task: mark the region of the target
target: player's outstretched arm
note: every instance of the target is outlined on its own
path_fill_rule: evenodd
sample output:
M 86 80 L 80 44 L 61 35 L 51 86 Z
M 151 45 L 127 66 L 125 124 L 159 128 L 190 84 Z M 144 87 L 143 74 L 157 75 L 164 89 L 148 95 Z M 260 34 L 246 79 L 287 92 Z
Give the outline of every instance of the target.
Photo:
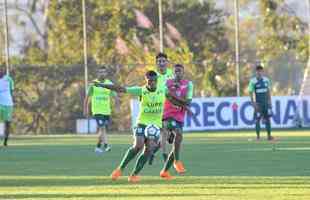
M 124 93 L 126 92 L 126 88 L 118 85 L 112 84 L 114 85 L 110 84 L 105 84 L 99 83 L 95 83 L 95 86 L 100 87 L 101 87 L 112 90 L 117 92 Z

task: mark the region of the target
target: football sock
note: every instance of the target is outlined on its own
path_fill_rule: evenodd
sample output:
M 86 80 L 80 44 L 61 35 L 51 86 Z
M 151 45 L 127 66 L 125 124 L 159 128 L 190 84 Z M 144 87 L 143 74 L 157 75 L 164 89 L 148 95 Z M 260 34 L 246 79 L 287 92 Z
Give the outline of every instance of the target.
M 170 153 L 167 161 L 166 162 L 164 166 L 164 171 L 168 171 L 171 167 L 174 161 L 174 153 L 172 153 L 174 152 Z
M 8 137 L 6 137 L 5 136 L 3 145 L 6 146 L 7 146 Z
M 6 126 L 5 131 L 4 141 L 3 145 L 6 146 L 7 146 L 7 144 L 9 137 L 9 128 L 10 127 Z
M 266 123 L 266 127 L 268 138 L 271 136 L 271 127 L 270 120 L 267 120 Z
M 179 158 L 179 150 L 174 150 L 174 156 L 175 160 L 177 160 L 178 162 Z
M 137 155 L 138 151 L 137 151 L 132 147 L 130 147 L 124 156 L 121 162 L 119 167 L 120 167 L 121 170 L 123 170 L 132 159 Z
M 135 167 L 132 173 L 132 175 L 137 175 L 143 168 L 148 159 L 148 156 L 147 156 L 143 153 L 142 152 L 138 159 L 136 163 Z
M 260 121 L 257 121 L 256 124 L 256 126 L 255 126 L 257 138 L 261 137 L 260 136 Z

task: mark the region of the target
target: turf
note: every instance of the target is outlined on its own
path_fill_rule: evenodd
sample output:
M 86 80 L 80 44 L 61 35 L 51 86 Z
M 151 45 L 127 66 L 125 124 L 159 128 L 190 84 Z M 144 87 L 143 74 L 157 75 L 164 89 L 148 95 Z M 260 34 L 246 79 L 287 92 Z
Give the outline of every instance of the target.
M 93 151 L 96 140 L 95 136 L 77 136 L 73 135 L 59 136 L 33 136 L 13 137 L 8 148 L 0 147 L 0 199 L 21 199 L 30 200 L 49 199 L 62 200 L 81 199 L 85 200 L 98 199 L 154 199 L 158 200 L 179 199 L 233 199 L 259 200 L 263 199 L 274 200 L 288 199 L 297 200 L 310 198 L 310 131 L 287 131 L 274 133 L 278 140 L 273 143 L 263 140 L 259 142 L 255 141 L 252 133 L 243 132 L 205 133 L 185 134 L 183 149 L 181 157 L 184 162 L 188 172 L 185 176 L 179 176 L 171 169 L 176 178 L 171 181 L 161 180 L 158 175 L 163 164 L 159 153 L 152 166 L 146 165 L 141 174 L 143 178 L 139 184 L 131 184 L 127 182 L 127 176 L 131 171 L 135 162 L 131 162 L 120 180 L 112 182 L 109 176 L 112 170 L 117 166 L 126 150 L 130 145 L 132 137 L 128 135 L 110 135 L 110 139 L 113 146 L 111 152 L 100 155 L 96 155 Z

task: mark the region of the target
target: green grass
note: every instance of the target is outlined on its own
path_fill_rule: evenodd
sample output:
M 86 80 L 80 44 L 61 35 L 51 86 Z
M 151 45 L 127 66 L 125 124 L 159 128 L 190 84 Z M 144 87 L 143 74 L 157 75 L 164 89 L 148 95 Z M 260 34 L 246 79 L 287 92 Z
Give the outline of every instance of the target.
M 163 164 L 159 153 L 153 166 L 146 165 L 141 174 L 143 178 L 139 184 L 129 184 L 126 177 L 131 171 L 135 162 L 131 162 L 120 181 L 112 182 L 109 176 L 111 172 L 119 163 L 124 153 L 131 143 L 132 137 L 124 135 L 113 135 L 109 137 L 113 147 L 112 151 L 103 155 L 96 155 L 93 151 L 96 140 L 95 136 L 25 136 L 12 138 L 9 148 L 0 148 L 0 199 L 36 200 L 43 199 L 66 200 L 81 199 L 85 200 L 100 199 L 154 199 L 158 200 L 179 199 L 209 199 L 213 200 L 224 199 L 238 200 L 242 199 L 251 200 L 273 199 L 277 200 L 288 199 L 298 200 L 310 198 L 310 131 L 287 131 L 283 132 L 276 132 L 275 136 L 280 139 L 274 144 L 266 141 L 254 141 L 253 133 L 246 132 L 185 134 L 184 143 L 181 156 L 188 171 L 185 176 L 177 176 L 175 172 L 171 170 L 176 177 L 173 181 L 161 180 L 158 175 Z

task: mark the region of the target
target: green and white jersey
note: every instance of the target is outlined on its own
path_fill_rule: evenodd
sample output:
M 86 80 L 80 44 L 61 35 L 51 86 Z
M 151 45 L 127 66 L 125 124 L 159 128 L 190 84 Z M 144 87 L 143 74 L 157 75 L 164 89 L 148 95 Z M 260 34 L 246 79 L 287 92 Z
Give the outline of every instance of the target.
M 138 113 L 137 124 L 139 124 L 148 125 L 153 124 L 161 128 L 162 127 L 162 123 L 163 109 L 165 99 L 166 91 L 166 87 L 158 88 L 154 91 L 149 91 L 145 86 L 143 87 L 127 87 L 126 90 L 127 93 L 140 97 L 139 114 Z
M 88 95 L 91 99 L 91 109 L 92 115 L 98 114 L 109 115 L 111 114 L 111 96 L 116 96 L 116 93 L 108 89 L 100 87 L 97 87 L 93 84 L 89 87 L 87 96 Z M 98 81 L 100 80 L 95 80 L 95 82 L 99 82 L 105 84 L 114 84 L 109 80 L 105 80 L 102 82 Z
M 268 94 L 271 88 L 271 83 L 270 79 L 264 76 L 262 78 L 258 79 L 257 77 L 253 77 L 250 81 L 249 83 L 248 90 L 250 93 L 255 93 L 255 101 L 260 104 L 268 104 L 269 98 L 268 99 Z
M 166 73 L 164 74 L 162 74 L 158 71 L 156 71 L 156 72 L 158 76 L 157 82 L 157 86 L 158 88 L 162 88 L 166 87 L 166 81 L 170 79 L 173 79 L 174 78 L 174 74 L 172 69 L 171 68 L 167 68 L 166 71 Z

